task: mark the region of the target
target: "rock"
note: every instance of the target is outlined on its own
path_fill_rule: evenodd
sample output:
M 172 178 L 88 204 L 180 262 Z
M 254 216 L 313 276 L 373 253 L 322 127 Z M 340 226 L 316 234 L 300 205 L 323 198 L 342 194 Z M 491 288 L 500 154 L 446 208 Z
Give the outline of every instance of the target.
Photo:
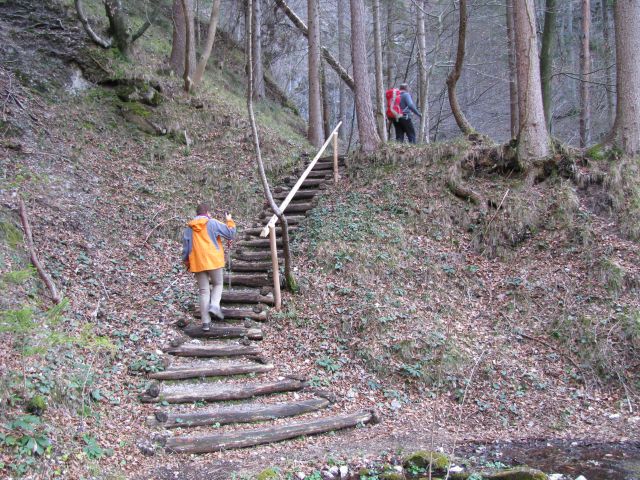
M 579 476 L 574 480 L 587 480 L 585 476 L 581 475 Z
M 565 478 L 563 474 L 551 474 L 548 476 L 549 480 L 564 480 L 564 478 Z
M 150 440 L 142 439 L 141 439 L 137 442 L 137 446 L 143 455 L 147 456 L 151 456 L 155 455 L 155 448 L 153 444 Z
M 144 81 L 137 81 L 127 85 L 121 85 L 116 88 L 116 94 L 121 101 L 126 102 L 137 102 L 154 107 L 159 105 L 163 102 L 163 98 L 159 91 Z
M 340 479 L 343 480 L 347 479 L 349 474 L 349 470 L 348 467 L 343 465 L 339 467 Z
M 270 467 L 262 471 L 256 476 L 256 480 L 277 480 L 280 478 L 278 473 L 275 469 Z
M 404 480 L 405 476 L 401 473 L 394 471 L 388 471 L 381 474 L 377 477 L 381 480 Z
M 296 478 L 300 480 L 304 480 L 306 478 L 306 474 L 303 472 L 297 472 L 296 474 Z
M 330 473 L 335 476 L 338 476 L 339 474 L 339 470 L 338 466 L 331 466 L 329 469 L 329 473 Z
M 486 480 L 548 480 L 548 476 L 544 473 L 538 470 L 527 467 L 519 467 L 505 470 L 485 472 L 482 472 L 482 478 Z
M 408 471 L 419 469 L 428 470 L 430 465 L 433 474 L 446 474 L 447 470 L 451 463 L 448 457 L 442 453 L 431 451 L 421 450 L 423 451 L 417 451 L 406 457 L 403 461 L 403 467 Z

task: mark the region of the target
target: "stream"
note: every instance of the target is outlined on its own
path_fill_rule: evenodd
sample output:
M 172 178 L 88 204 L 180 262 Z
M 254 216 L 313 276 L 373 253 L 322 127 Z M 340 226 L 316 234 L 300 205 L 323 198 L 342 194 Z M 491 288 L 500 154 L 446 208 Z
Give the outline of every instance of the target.
M 488 444 L 467 444 L 458 449 L 461 456 L 474 460 L 481 465 L 490 465 L 499 462 L 509 465 L 527 465 L 550 474 L 562 474 L 573 480 L 581 475 L 588 480 L 640 480 L 640 441 L 612 443 L 606 443 L 591 441 L 534 440 L 519 442 L 503 442 Z

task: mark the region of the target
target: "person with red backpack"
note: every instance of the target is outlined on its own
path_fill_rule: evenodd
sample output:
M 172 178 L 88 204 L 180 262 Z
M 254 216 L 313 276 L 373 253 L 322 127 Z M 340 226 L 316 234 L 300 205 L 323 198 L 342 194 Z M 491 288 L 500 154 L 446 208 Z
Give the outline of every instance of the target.
M 416 136 L 414 127 L 411 118 L 412 112 L 421 118 L 422 116 L 417 109 L 408 90 L 408 84 L 402 83 L 397 90 L 394 88 L 386 91 L 387 111 L 387 116 L 394 125 L 396 136 L 396 141 L 400 142 L 404 142 L 405 134 L 409 143 L 416 144 Z

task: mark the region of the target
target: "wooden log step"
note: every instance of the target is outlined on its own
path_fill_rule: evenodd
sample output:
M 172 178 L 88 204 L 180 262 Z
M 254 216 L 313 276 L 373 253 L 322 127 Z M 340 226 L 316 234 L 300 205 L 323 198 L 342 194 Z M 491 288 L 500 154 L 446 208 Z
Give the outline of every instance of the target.
M 217 424 L 222 425 L 236 423 L 245 423 L 270 420 L 300 415 L 325 408 L 331 403 L 323 398 L 282 403 L 268 404 L 245 403 L 229 406 L 220 406 L 216 408 L 203 411 L 180 413 L 167 413 L 163 411 L 157 411 L 154 415 L 147 418 L 147 425 L 152 426 L 161 426 L 166 428 L 183 427 L 191 427 Z
M 235 258 L 242 261 L 246 261 L 250 262 L 255 261 L 260 261 L 271 260 L 271 253 L 269 249 L 264 249 L 262 250 L 253 250 L 251 251 L 247 250 L 240 252 L 236 253 Z M 282 249 L 277 249 L 279 262 L 282 257 L 283 252 Z
M 248 399 L 256 396 L 300 390 L 304 387 L 304 382 L 296 379 L 283 380 L 259 383 L 248 383 L 238 384 L 219 382 L 213 383 L 161 385 L 159 389 L 151 394 L 143 394 L 140 399 L 145 403 L 156 403 L 162 401 L 170 403 L 188 403 L 202 401 L 210 402 Z M 158 396 L 152 396 L 155 392 Z
M 272 269 L 272 265 L 271 261 L 253 262 L 235 261 L 234 263 L 232 260 L 231 267 L 232 272 L 238 272 L 242 273 L 247 272 L 270 272 Z
M 273 294 L 271 293 L 262 294 L 260 290 L 252 289 L 235 289 L 233 290 L 225 290 L 222 294 L 222 301 L 226 303 L 262 303 L 271 305 L 274 303 Z
M 259 239 L 246 240 L 242 240 L 237 242 L 238 247 L 245 248 L 245 247 L 252 248 L 263 248 L 265 247 L 270 248 L 270 242 L 269 238 L 257 238 Z M 282 240 L 277 238 L 276 243 L 278 247 L 282 247 Z
M 183 329 L 183 332 L 187 335 L 193 338 L 209 338 L 213 339 L 232 338 L 246 338 L 250 340 L 263 340 L 263 334 L 261 329 L 251 328 L 246 328 L 242 326 L 218 324 L 219 323 L 212 323 L 209 330 L 203 330 L 201 324 L 192 324 Z
M 222 311 L 225 317 L 225 320 L 239 319 L 241 320 L 248 319 L 260 322 L 263 322 L 267 320 L 266 306 L 258 304 L 251 307 L 240 307 L 238 308 L 222 307 Z M 193 311 L 194 317 L 200 318 L 199 306 L 197 304 Z M 187 326 L 187 322 L 181 322 L 176 325 L 182 328 Z
M 259 347 L 252 345 L 247 346 L 237 343 L 214 343 L 200 344 L 186 343 L 178 346 L 167 346 L 164 351 L 173 355 L 185 357 L 205 357 L 203 358 L 222 357 L 252 356 L 259 355 L 261 352 Z
M 232 273 L 226 272 L 224 275 L 224 285 L 228 286 L 231 279 L 231 286 L 256 287 L 261 287 L 267 285 L 272 285 L 273 283 L 272 279 L 265 273 Z M 233 261 L 232 266 L 233 268 Z
M 318 187 L 327 183 L 327 180 L 323 179 L 317 179 L 313 178 L 311 179 L 305 179 L 302 183 L 300 187 L 301 188 L 305 188 Z M 293 185 L 297 182 L 293 181 L 288 184 Z
M 307 176 L 307 178 L 315 178 L 332 179 L 332 173 L 328 171 L 317 170 L 313 169 Z M 302 173 L 301 171 L 299 176 L 298 174 L 298 178 Z
M 168 451 L 179 453 L 204 453 L 231 449 L 248 447 L 290 439 L 305 435 L 314 435 L 356 426 L 362 424 L 366 424 L 375 421 L 375 414 L 369 410 L 353 414 L 333 416 L 311 421 L 293 423 L 288 425 L 233 432 L 224 434 L 217 434 L 169 437 L 165 446 Z
M 246 236 L 259 236 L 261 233 L 264 226 L 264 223 L 262 226 L 250 228 L 246 229 L 241 232 L 242 233 Z M 291 226 L 290 224 L 289 228 L 289 232 L 290 234 L 294 232 L 299 227 L 295 226 Z M 282 233 L 282 230 L 280 226 L 276 227 L 276 233 L 279 237 Z
M 270 371 L 275 367 L 271 364 L 263 364 L 252 362 L 208 360 L 206 361 L 198 361 L 180 365 L 172 366 L 161 372 L 157 372 L 149 374 L 150 378 L 158 380 L 177 380 L 195 378 L 225 376 L 237 375 L 253 373 L 262 373 Z
M 316 190 L 311 189 L 307 190 L 298 190 L 293 198 L 294 200 L 301 199 L 313 199 L 318 195 L 325 192 L 322 190 Z M 285 191 L 285 192 L 274 194 L 274 199 L 279 200 L 283 200 L 288 196 L 289 191 Z

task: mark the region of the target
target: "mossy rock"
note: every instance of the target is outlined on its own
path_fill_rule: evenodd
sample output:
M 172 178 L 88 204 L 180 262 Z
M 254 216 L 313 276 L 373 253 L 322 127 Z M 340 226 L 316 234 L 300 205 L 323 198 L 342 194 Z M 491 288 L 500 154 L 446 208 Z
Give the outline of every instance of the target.
M 379 475 L 378 478 L 381 480 L 405 480 L 406 478 L 404 474 L 396 471 L 388 471 Z
M 482 472 L 482 478 L 486 480 L 548 480 L 548 476 L 546 474 L 539 470 L 527 467 L 518 467 L 505 470 L 486 472 Z
M 40 395 L 35 395 L 27 402 L 26 409 L 27 412 L 39 416 L 47 409 L 47 405 L 46 401 L 44 397 Z
M 131 102 L 131 103 L 136 102 L 155 107 L 160 105 L 164 99 L 161 93 L 150 85 L 142 82 L 134 83 L 135 84 L 119 85 L 116 89 L 116 94 L 120 100 L 126 103 Z
M 13 249 L 15 249 L 23 243 L 23 237 L 22 232 L 11 223 L 7 221 L 0 220 L 0 239 L 4 240 L 8 246 L 9 246 Z
M 279 474 L 275 469 L 270 467 L 264 470 L 258 474 L 255 478 L 257 480 L 277 480 L 280 478 Z
M 446 475 L 447 470 L 451 463 L 449 458 L 445 455 L 441 453 L 432 451 L 420 450 L 422 451 L 417 451 L 407 456 L 403 461 L 403 465 L 405 469 L 409 470 L 417 468 L 428 470 L 430 465 L 431 467 L 432 473 L 437 474 L 445 473 Z

